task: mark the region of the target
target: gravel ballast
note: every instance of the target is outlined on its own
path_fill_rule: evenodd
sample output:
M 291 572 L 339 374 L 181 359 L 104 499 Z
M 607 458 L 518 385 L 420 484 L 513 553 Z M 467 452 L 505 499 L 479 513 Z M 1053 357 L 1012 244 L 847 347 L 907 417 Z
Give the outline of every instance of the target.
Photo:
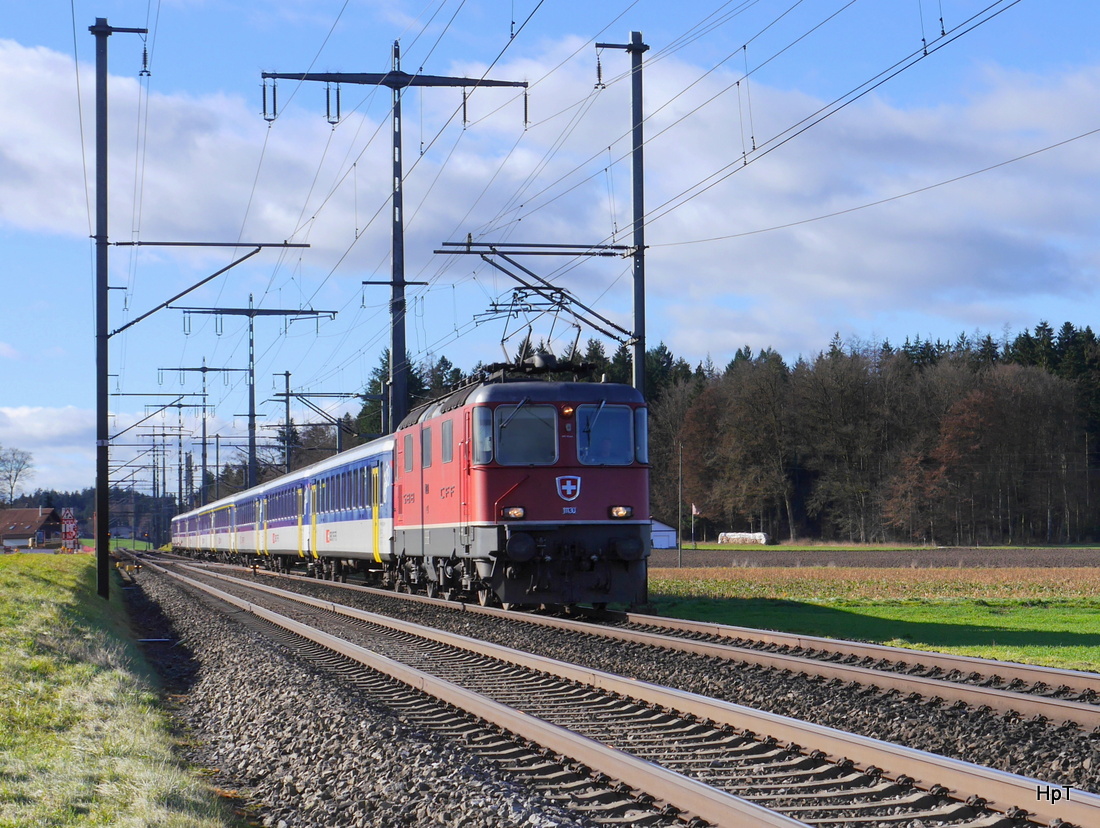
M 533 653 L 716 698 L 1034 778 L 1052 784 L 1100 793 L 1100 732 L 1084 732 L 1072 726 L 1023 719 L 986 710 L 962 709 L 924 699 L 909 699 L 861 685 L 839 685 L 813 677 L 628 643 L 611 643 L 596 637 L 507 622 L 501 619 L 327 586 L 322 582 L 297 581 L 292 585 L 279 585 L 343 603 Z
M 514 826 L 582 828 L 593 823 L 561 809 L 453 743 L 408 727 L 355 688 L 323 671 L 294 661 L 284 650 L 248 628 L 226 618 L 164 578 L 145 570 L 128 594 L 135 626 L 142 638 L 171 640 L 147 643 L 150 659 L 160 670 L 175 703 L 177 719 L 185 733 L 189 761 L 210 774 L 213 785 L 236 794 L 238 803 L 256 824 L 286 828 L 346 826 Z

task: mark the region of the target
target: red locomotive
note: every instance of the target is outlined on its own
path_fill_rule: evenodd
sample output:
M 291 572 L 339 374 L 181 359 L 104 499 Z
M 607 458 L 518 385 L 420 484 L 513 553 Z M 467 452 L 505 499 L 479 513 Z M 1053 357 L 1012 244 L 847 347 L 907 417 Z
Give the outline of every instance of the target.
M 497 380 L 469 386 L 413 410 L 393 434 L 180 517 L 173 522 L 173 541 L 179 548 L 264 558 L 283 567 L 306 560 L 315 571 L 334 576 L 359 571 L 375 582 L 447 597 L 467 597 L 507 605 L 641 603 L 646 600 L 646 570 L 650 547 L 647 410 L 639 392 L 619 384 Z M 236 526 L 238 513 L 251 519 L 246 526 Z

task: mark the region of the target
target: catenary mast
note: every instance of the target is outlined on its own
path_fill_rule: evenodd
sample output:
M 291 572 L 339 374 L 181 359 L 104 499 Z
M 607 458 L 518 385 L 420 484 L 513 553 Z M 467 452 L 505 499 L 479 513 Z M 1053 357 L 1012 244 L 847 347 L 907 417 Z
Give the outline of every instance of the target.
M 403 185 L 401 96 L 404 90 L 414 86 L 437 87 L 527 87 L 527 82 L 505 81 L 404 73 L 400 68 L 400 43 L 394 41 L 392 71 L 384 73 L 262 73 L 262 79 L 278 79 L 387 86 L 392 92 L 393 181 L 392 208 L 392 236 L 391 319 L 389 431 L 396 429 L 409 410 L 408 387 L 408 367 L 405 326 L 406 308 L 404 262 Z

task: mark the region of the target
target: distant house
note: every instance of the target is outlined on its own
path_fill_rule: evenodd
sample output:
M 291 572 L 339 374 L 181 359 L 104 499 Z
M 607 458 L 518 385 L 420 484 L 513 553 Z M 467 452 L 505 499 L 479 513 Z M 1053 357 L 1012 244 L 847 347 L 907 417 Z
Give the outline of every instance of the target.
M 677 547 L 677 534 L 675 528 L 656 520 L 652 520 L 652 547 L 656 549 L 671 549 Z
M 54 508 L 31 508 L 11 509 L 0 511 L 0 545 L 16 548 L 35 548 L 60 539 L 62 528 L 60 515 Z

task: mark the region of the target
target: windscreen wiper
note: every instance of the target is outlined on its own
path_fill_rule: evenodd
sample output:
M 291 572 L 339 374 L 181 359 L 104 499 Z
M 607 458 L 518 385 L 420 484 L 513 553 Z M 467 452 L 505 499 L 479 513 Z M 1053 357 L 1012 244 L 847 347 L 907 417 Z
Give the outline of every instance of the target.
M 530 401 L 530 397 L 525 397 L 518 403 L 512 413 L 508 417 L 505 422 L 501 424 L 500 428 L 501 430 L 505 429 L 522 407 Z
M 591 431 L 607 403 L 606 399 L 600 401 L 600 403 L 597 410 L 590 420 L 587 421 L 583 432 L 591 437 Z

